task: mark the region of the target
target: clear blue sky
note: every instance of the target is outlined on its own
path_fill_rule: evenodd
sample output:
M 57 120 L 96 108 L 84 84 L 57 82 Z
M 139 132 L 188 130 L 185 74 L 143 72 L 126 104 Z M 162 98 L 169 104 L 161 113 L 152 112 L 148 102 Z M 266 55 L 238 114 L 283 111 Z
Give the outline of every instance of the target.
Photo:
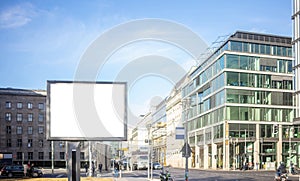
M 46 89 L 46 80 L 72 80 L 81 57 L 89 45 L 102 33 L 117 25 L 133 20 L 147 18 L 155 18 L 173 21 L 181 24 L 189 28 L 196 33 L 209 45 L 219 36 L 233 33 L 237 30 L 251 31 L 289 36 L 292 36 L 291 5 L 291 0 L 191 0 L 187 1 L 179 0 L 153 0 L 149 1 L 137 0 L 110 0 L 88 1 L 49 0 L 23 1 L 6 0 L 8 1 L 0 1 L 0 87 L 7 87 L 33 89 Z M 129 101 L 133 109 L 142 114 L 151 97 L 158 96 L 164 97 L 168 94 L 172 85 L 154 76 L 150 82 L 147 78 L 131 87 Z M 162 53 L 168 46 L 155 42 L 146 42 L 142 46 L 138 46 L 140 54 L 149 50 L 153 53 L 180 57 L 181 64 L 188 64 L 190 57 L 179 52 L 173 47 Z M 101 78 L 105 80 L 113 80 L 119 69 L 108 61 L 106 71 Z M 121 50 L 116 52 L 115 59 L 119 56 L 130 61 L 132 57 L 136 57 L 140 55 L 133 55 L 132 51 Z M 124 48 L 137 48 L 137 46 L 131 45 Z M 162 84 L 168 84 L 165 88 Z

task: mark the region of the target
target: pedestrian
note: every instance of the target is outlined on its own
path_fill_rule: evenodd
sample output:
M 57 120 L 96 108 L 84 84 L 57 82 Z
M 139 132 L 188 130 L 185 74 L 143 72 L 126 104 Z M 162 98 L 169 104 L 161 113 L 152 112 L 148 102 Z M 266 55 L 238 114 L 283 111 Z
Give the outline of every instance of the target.
M 115 161 L 114 165 L 115 169 L 114 167 L 115 175 L 114 173 L 115 177 L 119 177 L 119 166 L 118 162 Z
M 98 169 L 99 167 L 99 172 L 102 173 L 102 165 L 103 167 L 102 163 L 100 163 Z
M 28 176 L 27 175 L 27 173 L 28 165 L 26 164 L 23 165 L 24 169 L 24 177 Z
M 84 167 L 85 169 L 86 174 L 88 171 L 88 165 L 89 164 L 85 163 Z
M 93 160 L 92 162 L 92 176 L 96 175 L 95 174 L 95 165 Z
M 29 175 L 32 176 L 33 176 L 34 172 L 34 163 L 32 163 L 29 171 Z

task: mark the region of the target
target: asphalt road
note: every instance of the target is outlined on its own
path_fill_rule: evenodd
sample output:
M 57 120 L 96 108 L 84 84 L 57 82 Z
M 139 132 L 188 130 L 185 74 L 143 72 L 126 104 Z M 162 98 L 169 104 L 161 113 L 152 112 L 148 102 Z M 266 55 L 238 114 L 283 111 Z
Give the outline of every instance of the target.
M 207 170 L 189 169 L 189 181 L 273 181 L 274 179 L 275 171 L 252 171 L 254 170 L 246 171 L 239 171 L 241 170 L 234 171 L 212 170 Z M 121 178 L 117 178 L 114 180 L 125 181 L 129 181 L 148 180 L 148 174 L 147 170 L 140 170 L 136 171 L 122 171 Z M 184 169 L 174 168 L 167 168 L 176 181 L 185 181 L 185 176 L 184 178 L 185 171 Z M 51 170 L 44 170 L 44 177 L 53 177 L 51 178 L 67 177 L 67 173 L 66 173 L 65 169 L 56 169 L 52 175 Z M 97 173 L 96 177 L 113 177 L 113 172 L 104 172 L 101 174 Z M 153 180 L 159 180 L 160 170 L 153 170 Z M 290 181 L 296 181 L 300 180 L 300 175 L 293 175 L 288 177 Z M 86 175 L 82 170 L 81 177 L 86 177 Z

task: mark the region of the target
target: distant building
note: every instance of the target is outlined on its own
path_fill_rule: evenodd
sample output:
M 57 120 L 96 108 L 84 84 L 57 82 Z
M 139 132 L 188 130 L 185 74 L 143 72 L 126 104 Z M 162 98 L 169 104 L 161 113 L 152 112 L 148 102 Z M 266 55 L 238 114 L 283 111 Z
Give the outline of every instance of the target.
M 54 145 L 54 167 L 66 167 L 66 161 L 67 157 L 66 153 L 67 149 L 67 141 L 57 141 L 51 142 L 46 139 L 46 99 L 47 95 L 45 90 L 33 90 L 6 88 L 0 88 L 0 164 L 11 163 L 20 164 L 29 162 L 42 167 L 52 167 L 52 142 Z M 111 158 L 110 150 L 110 146 L 105 144 L 97 144 L 92 141 L 93 146 L 92 147 L 93 160 L 97 160 L 103 162 L 103 169 L 107 168 L 110 164 L 107 160 Z M 81 142 L 81 147 L 80 158 L 82 166 L 89 161 L 88 142 Z
M 183 81 L 187 78 L 185 77 L 176 84 L 169 95 L 166 99 L 166 119 L 167 123 L 166 140 L 166 165 L 169 165 L 175 167 L 182 167 L 182 169 L 185 165 L 185 160 L 182 156 L 181 149 L 184 144 L 184 139 L 179 137 L 183 135 L 176 135 L 176 128 L 183 128 L 183 122 L 182 124 L 183 119 L 182 116 L 183 108 L 182 101 L 181 96 L 182 98 L 181 91 L 183 83 Z M 178 137 L 180 138 L 176 138 L 176 136 Z
M 166 112 L 166 100 L 164 99 L 157 105 L 152 108 L 152 112 L 151 113 L 152 117 L 151 130 L 152 147 L 153 153 L 154 153 L 153 158 L 155 162 L 158 162 L 165 166 L 166 164 L 166 133 L 167 129 Z

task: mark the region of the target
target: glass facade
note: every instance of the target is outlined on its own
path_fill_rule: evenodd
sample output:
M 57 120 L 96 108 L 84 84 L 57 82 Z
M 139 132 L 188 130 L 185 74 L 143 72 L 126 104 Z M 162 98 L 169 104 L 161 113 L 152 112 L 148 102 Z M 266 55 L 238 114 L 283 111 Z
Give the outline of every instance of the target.
M 189 133 L 196 133 L 189 137 L 190 144 L 196 152 L 196 157 L 206 161 L 199 163 L 199 167 L 210 168 L 231 168 L 236 169 L 241 167 L 246 163 L 261 169 L 270 169 L 274 167 L 276 162 L 287 160 L 286 155 L 278 153 L 286 149 L 286 141 L 284 137 L 278 133 L 284 132 L 284 127 L 292 125 L 295 116 L 293 59 L 292 58 L 291 38 L 243 32 L 237 32 L 228 39 L 221 47 L 193 72 L 189 75 L 190 81 L 182 88 L 182 98 L 191 97 L 191 102 L 188 119 L 188 129 Z M 283 146 L 277 149 L 278 144 Z M 208 155 L 216 155 L 215 158 Z M 279 137 L 283 140 L 281 144 Z

